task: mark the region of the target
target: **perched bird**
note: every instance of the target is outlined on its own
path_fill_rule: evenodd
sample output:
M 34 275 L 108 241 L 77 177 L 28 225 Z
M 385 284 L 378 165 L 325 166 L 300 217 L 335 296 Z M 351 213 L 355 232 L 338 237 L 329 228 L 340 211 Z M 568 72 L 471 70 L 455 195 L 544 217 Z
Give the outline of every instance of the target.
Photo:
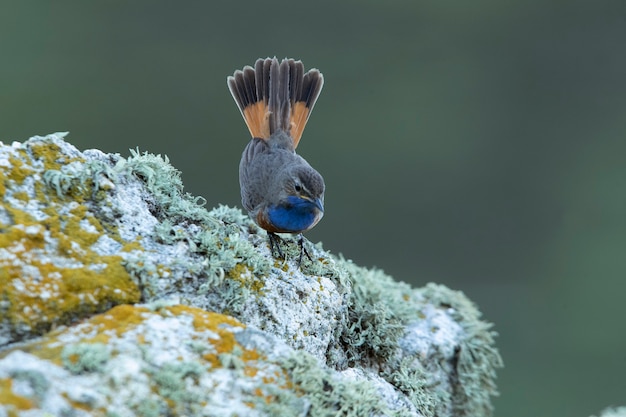
M 267 231 L 272 254 L 275 248 L 281 258 L 280 239 L 275 233 L 299 234 L 300 262 L 303 251 L 310 258 L 304 247 L 302 233 L 314 227 L 322 217 L 325 185 L 322 176 L 303 158 L 295 152 L 309 117 L 323 86 L 323 75 L 315 68 L 305 73 L 302 62 L 284 58 L 280 63 L 276 58 L 257 59 L 253 69 L 249 65 L 237 71 L 227 79 L 229 89 L 243 117 L 252 137 L 242 154 L 239 170 L 242 203 L 249 215 L 259 226 Z

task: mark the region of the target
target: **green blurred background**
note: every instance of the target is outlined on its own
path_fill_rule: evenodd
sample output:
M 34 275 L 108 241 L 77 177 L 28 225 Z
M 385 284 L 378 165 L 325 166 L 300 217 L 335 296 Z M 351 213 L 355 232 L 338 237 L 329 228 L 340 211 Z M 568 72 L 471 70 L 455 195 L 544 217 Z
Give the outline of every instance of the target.
M 588 416 L 610 405 L 626 404 L 626 282 L 626 1 L 571 1 L 332 1 L 303 2 L 265 1 L 0 2 L 0 140 L 21 141 L 33 135 L 70 130 L 69 140 L 81 149 L 92 148 L 128 155 L 129 147 L 167 155 L 182 172 L 187 191 L 206 197 L 209 206 L 224 204 L 239 206 L 238 162 L 249 135 L 226 87 L 226 76 L 261 56 L 295 57 L 325 73 L 325 86 L 298 151 L 324 175 L 327 185 L 325 218 L 307 237 L 364 265 L 380 267 L 397 278 L 417 286 L 432 280 L 463 291 L 479 305 L 500 335 L 497 341 L 506 365 L 499 373 L 500 397 L 495 399 L 496 416 Z

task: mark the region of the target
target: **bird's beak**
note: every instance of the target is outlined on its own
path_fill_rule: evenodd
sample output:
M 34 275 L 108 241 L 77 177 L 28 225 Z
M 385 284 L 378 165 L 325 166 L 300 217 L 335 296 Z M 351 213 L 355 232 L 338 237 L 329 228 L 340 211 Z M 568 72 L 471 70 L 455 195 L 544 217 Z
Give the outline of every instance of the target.
M 318 198 L 314 199 L 311 197 L 303 195 L 303 196 L 299 197 L 302 199 L 310 202 L 322 212 L 324 212 L 324 210 L 322 198 Z
M 318 209 L 322 212 L 324 212 L 324 209 L 322 200 L 319 198 L 318 198 L 313 201 L 313 202 Z

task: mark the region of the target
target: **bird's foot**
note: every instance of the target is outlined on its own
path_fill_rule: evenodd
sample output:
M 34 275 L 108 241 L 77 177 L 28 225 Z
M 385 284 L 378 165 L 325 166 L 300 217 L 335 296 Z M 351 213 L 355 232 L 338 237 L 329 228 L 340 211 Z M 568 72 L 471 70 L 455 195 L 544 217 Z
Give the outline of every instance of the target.
M 271 253 L 274 258 L 282 259 L 286 259 L 283 251 L 281 245 L 284 241 L 281 237 L 274 233 L 268 232 L 268 237 L 270 249 Z M 298 266 L 301 266 L 303 257 L 305 254 L 309 261 L 313 262 L 313 259 L 308 251 L 305 246 L 305 242 L 306 240 L 302 234 L 299 234 L 298 238 L 298 242 L 299 254 L 297 262 Z
M 285 259 L 284 254 L 280 246 L 282 240 L 277 234 L 270 232 L 268 232 L 268 237 L 270 249 L 272 256 L 275 257 L 282 259 Z M 278 256 L 275 255 L 277 254 Z
M 298 266 L 300 266 L 302 262 L 302 257 L 304 253 L 309 260 L 309 261 L 313 262 L 312 258 L 307 250 L 304 245 L 305 238 L 304 238 L 303 234 L 300 234 L 298 243 L 300 251 L 298 261 Z

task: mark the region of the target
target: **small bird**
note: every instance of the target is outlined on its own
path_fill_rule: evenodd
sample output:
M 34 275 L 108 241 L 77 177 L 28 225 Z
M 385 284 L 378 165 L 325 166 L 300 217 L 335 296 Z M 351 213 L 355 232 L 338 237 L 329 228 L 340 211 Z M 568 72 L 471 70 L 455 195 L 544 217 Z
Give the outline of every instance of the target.
M 254 68 L 247 66 L 227 78 L 228 87 L 243 117 L 252 137 L 242 154 L 239 170 L 239 175 L 242 203 L 255 223 L 267 231 L 272 255 L 276 248 L 279 256 L 283 257 L 277 233 L 299 234 L 300 258 L 301 263 L 303 252 L 311 259 L 304 246 L 302 233 L 314 227 L 323 216 L 325 183 L 321 175 L 303 158 L 295 152 L 306 124 L 323 86 L 323 75 L 315 68 L 305 73 L 302 62 L 291 59 L 284 59 L 280 62 L 275 58 L 257 59 Z

